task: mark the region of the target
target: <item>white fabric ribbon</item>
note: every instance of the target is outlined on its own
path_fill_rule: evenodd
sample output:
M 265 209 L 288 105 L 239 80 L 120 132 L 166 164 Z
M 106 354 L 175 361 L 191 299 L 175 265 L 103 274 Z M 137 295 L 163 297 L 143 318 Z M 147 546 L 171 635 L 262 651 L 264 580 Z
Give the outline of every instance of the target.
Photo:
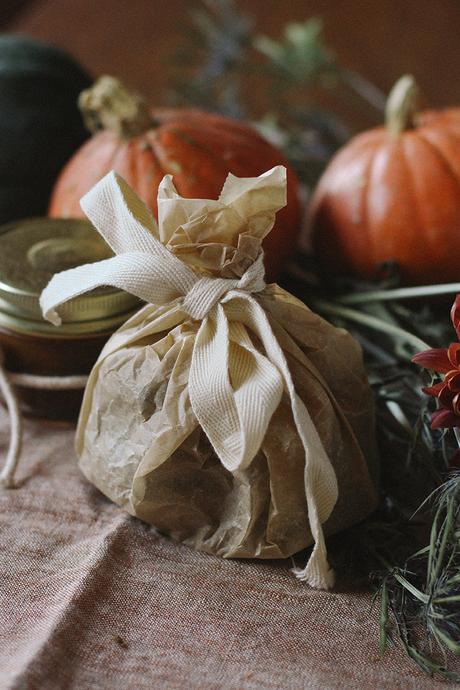
M 315 544 L 306 568 L 294 571 L 298 577 L 315 587 L 326 589 L 333 585 L 334 575 L 328 564 L 322 524 L 332 512 L 338 496 L 336 475 L 307 409 L 296 393 L 285 356 L 273 332 L 266 314 L 256 297 L 265 288 L 262 252 L 240 279 L 201 276 L 168 250 L 157 237 L 161 235 L 151 214 L 122 178 L 111 171 L 81 201 L 83 210 L 114 251 L 114 258 L 75 268 L 56 275 L 42 293 L 40 301 L 45 318 L 57 325 L 61 322 L 57 309 L 66 301 L 94 288 L 109 285 L 125 290 L 154 305 L 165 305 L 174 300 L 174 308 L 183 310 L 183 321 L 191 318 L 201 322 L 194 344 L 188 386 L 190 401 L 194 413 L 224 467 L 232 473 L 247 467 L 260 449 L 271 418 L 285 392 L 289 395 L 294 420 L 305 451 L 305 488 L 310 527 Z M 264 354 L 255 347 L 248 330 L 254 334 L 263 346 Z M 268 180 L 280 176 L 280 167 L 264 174 Z M 173 185 L 166 177 L 159 189 L 159 198 L 165 195 L 164 184 Z

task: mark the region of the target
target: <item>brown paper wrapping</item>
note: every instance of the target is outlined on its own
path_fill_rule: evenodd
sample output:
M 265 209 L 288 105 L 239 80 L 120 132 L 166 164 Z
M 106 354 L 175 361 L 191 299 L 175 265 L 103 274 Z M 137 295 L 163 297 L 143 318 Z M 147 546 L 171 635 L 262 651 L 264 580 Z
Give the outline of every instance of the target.
M 162 532 L 193 547 L 225 557 L 285 558 L 311 544 L 303 477 L 305 454 L 294 424 L 288 399 L 283 399 L 272 419 L 260 451 L 247 469 L 232 474 L 223 467 L 195 419 L 186 394 L 191 351 L 199 324 L 183 324 L 149 338 L 143 335 L 151 321 L 158 317 L 158 309 L 148 306 L 121 329 L 119 336 L 125 343 L 100 362 L 87 394 L 80 421 L 77 443 L 82 471 L 100 490 L 132 514 L 155 526 Z M 333 327 L 280 287 L 271 284 L 259 298 L 270 319 L 273 330 L 284 351 L 298 393 L 310 413 L 337 475 L 340 498 L 324 526 L 326 534 L 334 533 L 364 518 L 376 505 L 376 470 L 372 395 L 366 379 L 359 345 L 346 331 Z M 165 463 L 138 479 L 136 472 L 157 429 L 156 421 L 160 411 L 170 422 L 169 432 L 177 439 L 176 449 Z
M 362 363 L 360 347 L 347 332 L 333 327 L 277 285 L 264 286 L 260 244 L 274 224 L 276 211 L 285 204 L 287 172 L 280 165 L 257 178 L 228 177 L 218 200 L 182 199 L 168 176 L 160 183 L 158 200 L 159 226 L 125 182 L 111 172 L 81 201 L 84 210 L 117 255 L 111 260 L 77 268 L 56 276 L 40 297 L 45 317 L 59 324 L 58 307 L 69 298 L 102 284 L 124 287 L 149 303 L 110 338 L 89 378 L 76 435 L 82 472 L 105 494 L 129 512 L 190 546 L 226 557 L 284 558 L 311 544 L 314 536 L 316 547 L 305 570 L 296 575 L 317 587 L 330 587 L 334 578 L 327 562 L 321 524 L 329 535 L 365 517 L 376 504 L 373 402 Z

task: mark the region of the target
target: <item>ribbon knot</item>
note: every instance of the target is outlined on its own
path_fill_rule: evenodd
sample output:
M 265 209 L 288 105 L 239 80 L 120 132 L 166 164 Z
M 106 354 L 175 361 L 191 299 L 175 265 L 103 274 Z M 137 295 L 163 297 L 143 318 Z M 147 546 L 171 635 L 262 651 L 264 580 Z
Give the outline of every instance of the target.
M 197 280 L 185 297 L 182 306 L 183 310 L 193 319 L 202 321 L 215 305 L 220 302 L 223 296 L 232 290 L 236 288 L 238 281 L 230 279 L 214 278 L 204 277 Z
M 185 312 L 194 319 L 201 320 L 210 312 L 213 307 L 221 301 L 224 296 L 231 292 L 236 291 L 242 293 L 254 293 L 263 291 L 266 285 L 264 278 L 263 254 L 260 254 L 258 258 L 248 269 L 240 279 L 229 279 L 209 277 L 203 277 L 198 279 L 194 284 L 185 297 L 182 306 Z
M 265 288 L 262 252 L 239 279 L 201 277 L 162 244 L 159 238 L 163 229 L 160 212 L 160 235 L 152 215 L 123 179 L 110 172 L 81 201 L 82 208 L 115 253 L 114 258 L 68 270 L 54 276 L 41 295 L 40 301 L 45 318 L 56 324 L 60 322 L 57 308 L 67 300 L 97 287 L 109 285 L 131 292 L 155 307 L 171 305 L 170 324 L 178 325 L 187 315 L 201 322 L 194 337 L 187 388 L 191 408 L 197 421 L 207 436 L 222 464 L 228 471 L 235 472 L 248 466 L 260 450 L 272 416 L 278 408 L 283 394 L 289 395 L 294 423 L 305 451 L 305 492 L 309 523 L 315 546 L 306 568 L 296 574 L 316 587 L 327 588 L 333 584 L 333 574 L 329 568 L 321 524 L 330 516 L 338 496 L 336 475 L 308 411 L 296 392 L 284 353 L 275 336 L 266 313 L 254 295 Z M 256 178 L 239 179 L 229 176 L 219 201 L 183 200 L 176 194 L 172 201 L 179 218 L 187 203 L 208 232 L 206 213 L 202 211 L 203 205 L 218 205 L 220 223 L 237 222 L 237 228 L 245 224 L 256 232 L 261 223 L 268 229 L 273 225 L 275 211 L 281 207 L 279 199 L 285 196 L 285 169 L 279 166 Z M 166 461 L 174 449 L 165 446 L 160 433 L 152 440 L 148 455 L 155 467 Z M 117 337 L 108 342 L 101 357 L 122 346 L 122 327 Z M 161 198 L 163 181 L 159 191 L 159 202 Z

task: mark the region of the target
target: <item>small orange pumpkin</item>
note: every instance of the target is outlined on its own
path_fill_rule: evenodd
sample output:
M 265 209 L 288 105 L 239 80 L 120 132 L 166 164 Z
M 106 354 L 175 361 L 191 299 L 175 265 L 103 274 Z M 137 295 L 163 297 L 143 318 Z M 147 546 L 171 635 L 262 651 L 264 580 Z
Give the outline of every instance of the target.
M 53 190 L 49 212 L 51 217 L 82 217 L 79 200 L 96 182 L 113 169 L 126 179 L 157 217 L 157 187 L 165 174 L 172 174 L 176 188 L 182 196 L 190 198 L 217 198 L 229 171 L 240 177 L 257 176 L 276 165 L 282 164 L 288 167 L 287 206 L 279 212 L 275 226 L 264 242 L 266 270 L 269 279 L 275 279 L 295 247 L 300 225 L 301 213 L 298 195 L 298 183 L 295 173 L 288 165 L 282 153 L 259 135 L 252 127 L 224 117 L 197 110 L 159 109 L 151 111 L 142 98 L 127 91 L 118 80 L 111 77 L 101 77 L 92 88 L 80 94 L 79 104 L 88 127 L 95 135 L 75 153 L 63 170 Z
M 309 213 L 309 223 L 314 250 L 324 268 L 337 273 L 345 273 L 368 279 L 373 277 L 382 263 L 393 259 L 400 265 L 403 281 L 410 284 L 456 281 L 460 279 L 460 108 L 416 113 L 417 87 L 412 77 L 404 76 L 396 83 L 387 101 L 386 126 L 373 129 L 355 137 L 337 153 L 324 173 L 312 198 Z

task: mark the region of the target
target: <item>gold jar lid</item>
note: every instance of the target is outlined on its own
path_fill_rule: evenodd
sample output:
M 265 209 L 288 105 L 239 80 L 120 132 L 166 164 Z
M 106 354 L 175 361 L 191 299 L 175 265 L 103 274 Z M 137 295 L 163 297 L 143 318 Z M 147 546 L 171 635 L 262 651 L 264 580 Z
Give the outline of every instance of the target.
M 84 334 L 113 330 L 141 305 L 138 298 L 115 288 L 101 288 L 71 300 L 58 309 L 64 323 L 59 329 L 44 321 L 39 304 L 39 295 L 55 273 L 84 264 L 113 257 L 113 252 L 87 220 L 38 218 L 6 224 L 0 228 L 0 324 L 15 329 L 55 335 Z

